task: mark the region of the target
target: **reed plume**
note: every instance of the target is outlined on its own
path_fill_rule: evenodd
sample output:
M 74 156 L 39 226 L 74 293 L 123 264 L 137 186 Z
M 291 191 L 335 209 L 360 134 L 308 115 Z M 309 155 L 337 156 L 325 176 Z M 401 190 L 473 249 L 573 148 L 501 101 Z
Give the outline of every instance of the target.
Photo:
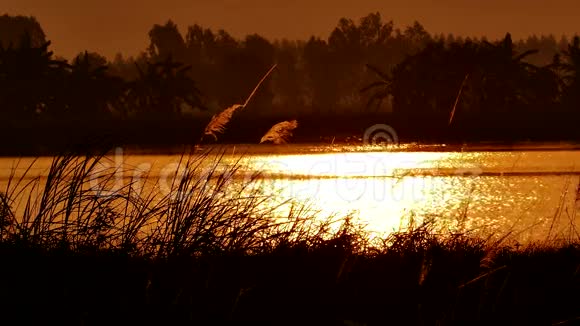
M 298 123 L 296 119 L 291 121 L 287 121 L 281 122 L 273 126 L 261 139 L 260 143 L 263 143 L 269 141 L 277 145 L 287 143 L 289 139 L 292 135 L 292 131 L 298 127 Z
M 214 115 L 206 127 L 204 131 L 204 136 L 213 136 L 216 142 L 217 140 L 217 133 L 224 133 L 227 124 L 231 119 L 235 111 L 244 106 L 240 104 L 234 104 L 234 105 L 224 110 L 218 114 Z
M 235 104 L 231 106 L 219 113 L 214 115 L 206 127 L 202 137 L 202 141 L 204 136 L 212 136 L 217 142 L 217 134 L 221 134 L 225 132 L 226 126 L 231 119 L 233 115 L 238 109 L 246 107 L 261 85 L 265 80 L 278 65 L 274 64 L 267 73 L 266 73 L 255 87 L 244 103 L 245 104 Z

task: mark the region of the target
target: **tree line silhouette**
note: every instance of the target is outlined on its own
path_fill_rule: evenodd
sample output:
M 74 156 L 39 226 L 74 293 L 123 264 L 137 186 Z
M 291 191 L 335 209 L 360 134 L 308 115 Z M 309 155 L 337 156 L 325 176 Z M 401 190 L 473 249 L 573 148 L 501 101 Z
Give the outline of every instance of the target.
M 256 96 L 251 109 L 243 112 L 252 125 L 267 124 L 279 117 L 304 121 L 300 139 L 313 139 L 322 135 L 357 134 L 369 123 L 386 122 L 396 127 L 404 139 L 429 141 L 464 140 L 579 139 L 580 135 L 575 129 L 580 101 L 580 43 L 578 38 L 557 40 L 552 36 L 534 36 L 514 42 L 509 34 L 499 41 L 430 34 L 418 21 L 404 29 L 396 28 L 392 21 L 384 21 L 378 12 L 356 21 L 342 18 L 327 39 L 312 37 L 306 41 L 270 41 L 255 33 L 239 40 L 222 30 L 216 32 L 198 25 L 189 26 L 184 37 L 173 22 L 153 26 L 149 32 L 150 44 L 138 57 L 124 58 L 120 53 L 111 61 L 96 53 L 83 52 L 70 61 L 54 56 L 39 23 L 32 17 L 0 15 L 0 115 L 7 131 L 22 130 L 27 126 L 48 129 L 57 125 L 72 129 L 107 122 L 114 129 L 129 129 L 133 133 L 147 129 L 143 121 L 166 123 L 169 129 L 201 127 L 212 114 L 240 101 L 269 67 L 277 63 L 277 71 Z M 240 127 L 239 140 L 249 131 L 250 127 Z M 192 133 L 183 132 L 178 137 L 188 137 Z M 452 107 L 455 116 L 449 124 Z

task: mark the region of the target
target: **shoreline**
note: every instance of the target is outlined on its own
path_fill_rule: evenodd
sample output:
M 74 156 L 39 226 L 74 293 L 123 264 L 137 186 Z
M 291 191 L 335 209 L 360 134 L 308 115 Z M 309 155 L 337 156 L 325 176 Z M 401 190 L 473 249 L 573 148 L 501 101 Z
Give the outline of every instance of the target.
M 270 154 L 274 155 L 279 153 L 290 154 L 311 154 L 319 152 L 350 152 L 354 151 L 367 152 L 509 152 L 532 151 L 580 151 L 580 142 L 485 142 L 440 144 L 436 143 L 404 143 L 398 146 L 365 145 L 361 142 L 356 143 L 348 142 L 330 144 L 326 143 L 306 142 L 281 145 L 238 143 L 204 144 L 200 145 L 192 144 L 183 144 L 163 146 L 133 145 L 122 145 L 114 146 L 105 155 L 111 154 L 115 148 L 122 148 L 124 155 L 178 155 L 190 153 L 195 154 L 201 153 L 205 150 L 222 150 L 226 152 L 241 153 L 248 149 L 252 149 L 245 153 L 251 155 Z M 20 152 L 0 150 L 0 157 L 20 157 L 24 158 L 37 157 L 50 157 L 69 152 L 65 149 L 59 150 L 41 150 L 38 155 L 32 153 L 33 149 L 21 151 Z M 314 148 L 320 148 L 320 150 L 307 151 Z M 95 149 L 96 153 L 104 149 Z

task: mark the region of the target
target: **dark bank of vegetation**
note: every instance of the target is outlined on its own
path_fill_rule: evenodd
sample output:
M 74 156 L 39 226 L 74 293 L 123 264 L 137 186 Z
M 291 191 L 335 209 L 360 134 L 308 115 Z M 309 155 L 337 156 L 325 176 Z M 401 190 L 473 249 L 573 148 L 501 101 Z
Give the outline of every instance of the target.
M 131 179 L 114 189 L 115 168 L 102 170 L 102 156 L 57 156 L 46 178 L 29 179 L 13 176 L 9 185 L 0 195 L 0 302 L 4 309 L 0 319 L 25 324 L 33 322 L 88 325 L 115 323 L 179 323 L 207 319 L 231 321 L 260 320 L 273 324 L 286 324 L 290 322 L 345 325 L 403 324 L 408 325 L 506 324 L 515 325 L 573 325 L 580 316 L 580 239 L 572 224 L 569 238 L 555 242 L 516 247 L 496 236 L 485 239 L 468 236 L 466 231 L 444 232 L 428 220 L 382 238 L 372 238 L 350 219 L 321 219 L 296 206 L 285 218 L 275 218 L 274 207 L 266 208 L 260 204 L 269 196 L 263 189 L 246 184 L 237 189 L 232 182 L 237 166 L 221 166 L 217 160 L 208 171 L 199 163 L 208 157 L 185 157 L 181 164 L 183 172 L 167 193 L 140 187 L 140 180 Z M 29 308 L 30 312 L 8 308 L 15 305 Z
M 370 14 L 357 22 L 342 18 L 328 39 L 311 38 L 307 41 L 270 41 L 258 35 L 249 35 L 240 41 L 222 30 L 216 32 L 197 25 L 189 26 L 184 37 L 172 22 L 153 26 L 149 33 L 150 45 L 137 58 L 125 58 L 121 55 L 110 61 L 96 53 L 86 52 L 69 61 L 54 55 L 40 25 L 34 18 L 5 16 L 0 17 L 0 96 L 1 137 L 12 140 L 1 149 L 4 154 L 32 154 L 40 151 L 53 152 L 72 142 L 82 144 L 104 136 L 118 144 L 158 147 L 196 142 L 212 114 L 242 101 L 260 78 L 273 64 L 277 64 L 277 70 L 260 90 L 248 109 L 238 112 L 220 142 L 256 143 L 272 124 L 281 120 L 298 119 L 300 126 L 295 133 L 295 142 L 319 142 L 322 138 L 340 141 L 347 137 L 360 138 L 366 128 L 377 123 L 386 123 L 394 127 L 403 141 L 436 142 L 550 140 L 578 140 L 580 135 L 577 128 L 579 99 L 580 42 L 578 38 L 557 40 L 552 36 L 532 36 L 525 40 L 513 41 L 509 35 L 498 41 L 430 34 L 418 23 L 401 30 L 378 14 Z M 450 113 L 455 105 L 454 120 L 449 124 Z

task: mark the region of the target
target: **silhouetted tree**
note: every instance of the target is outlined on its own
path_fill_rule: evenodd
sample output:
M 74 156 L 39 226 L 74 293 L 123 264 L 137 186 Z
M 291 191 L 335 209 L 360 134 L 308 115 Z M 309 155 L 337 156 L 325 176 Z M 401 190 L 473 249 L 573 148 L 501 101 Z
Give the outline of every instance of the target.
M 186 56 L 186 46 L 183 38 L 178 29 L 176 24 L 170 20 L 164 25 L 154 25 L 149 33 L 150 43 L 148 50 L 151 57 L 155 60 L 165 60 L 169 57 L 175 58 L 176 60 L 181 61 L 185 60 Z
M 261 87 L 253 100 L 248 114 L 271 113 L 286 115 L 288 110 L 317 118 L 345 114 L 360 114 L 363 107 L 392 119 L 406 130 L 429 135 L 435 132 L 472 132 L 484 136 L 484 129 L 497 131 L 498 137 L 510 137 L 549 123 L 556 125 L 575 120 L 580 102 L 580 41 L 576 37 L 571 43 L 564 37 L 558 42 L 554 36 L 534 36 L 514 42 L 509 34 L 499 41 L 440 34 L 433 36 L 418 22 L 399 30 L 392 21 L 384 21 L 379 13 L 371 13 L 357 21 L 342 17 L 327 39 L 313 37 L 306 41 L 270 41 L 255 33 L 238 40 L 223 30 L 213 31 L 198 25 L 189 26 L 184 38 L 173 21 L 151 27 L 148 48 L 136 57 L 125 58 L 119 53 L 111 63 L 96 53 L 83 52 L 69 63 L 52 55 L 40 24 L 32 17 L 0 16 L 0 115 L 8 121 L 26 121 L 39 118 L 49 121 L 112 119 L 120 112 L 127 118 L 140 117 L 179 119 L 184 110 L 209 106 L 214 110 L 221 110 L 244 100 L 263 74 L 276 62 L 278 69 Z M 454 107 L 453 125 L 449 126 L 449 116 Z M 203 102 L 199 89 L 204 89 Z
M 67 97 L 65 110 L 69 116 L 90 118 L 101 117 L 106 117 L 113 113 L 121 107 L 120 100 L 125 88 L 125 83 L 121 78 L 107 74 L 108 67 L 106 58 L 95 53 L 90 53 L 86 52 L 77 56 L 70 67 L 70 74 L 68 78 L 68 86 L 66 90 Z
M 11 46 L 16 47 L 20 47 L 24 36 L 28 39 L 24 41 L 29 43 L 28 46 L 36 47 L 40 47 L 46 43 L 45 34 L 35 17 L 15 16 L 11 16 L 4 14 L 6 15 L 0 16 L 0 45 L 6 48 Z
M 176 117 L 185 109 L 205 109 L 197 85 L 190 75 L 190 71 L 191 67 L 175 61 L 169 56 L 166 60 L 153 63 L 147 63 L 145 67 L 138 67 L 139 73 L 139 78 L 129 83 L 128 92 L 126 96 L 127 110 L 127 114 L 139 114 L 143 113 L 154 116 L 161 115 L 167 117 Z
M 237 71 L 241 72 L 239 77 L 240 89 L 244 92 L 240 99 L 245 98 L 264 74 L 267 71 L 271 68 L 274 63 L 275 50 L 272 44 L 264 38 L 256 34 L 246 36 L 243 44 L 242 53 Z M 256 95 L 252 100 L 252 105 L 256 107 L 257 111 L 268 112 L 272 112 L 272 102 L 274 95 L 271 86 L 271 79 L 267 79 L 261 87 Z
M 578 112 L 580 105 L 580 37 L 575 36 L 572 41 L 572 42 L 563 53 L 563 62 L 559 63 L 563 73 L 564 88 L 563 93 L 563 105 L 569 110 Z
M 133 57 L 125 58 L 121 53 L 117 53 L 114 58 L 111 62 L 107 62 L 108 66 L 107 72 L 111 75 L 121 78 L 127 81 L 136 79 L 138 76 L 138 71 L 135 64 L 144 64 L 144 62 L 139 62 Z
M 272 76 L 272 86 L 275 99 L 275 105 L 283 108 L 287 110 L 297 111 L 306 109 L 306 86 L 303 81 L 304 72 L 304 68 L 301 64 L 301 52 L 303 45 L 302 43 L 285 40 L 273 44 L 276 51 L 275 55 L 278 73 Z
M 214 34 L 204 33 L 206 47 L 207 55 L 211 60 L 208 68 L 211 73 L 207 75 L 211 80 L 206 84 L 210 84 L 208 92 L 214 95 L 217 108 L 219 110 L 241 101 L 247 95 L 248 89 L 244 88 L 245 83 L 249 83 L 245 76 L 238 71 L 242 69 L 243 62 L 241 58 L 242 45 L 228 33 L 223 30 L 219 30 Z
M 49 107 L 56 102 L 56 94 L 60 94 L 66 78 L 66 62 L 53 59 L 53 53 L 47 49 L 51 42 L 47 42 L 40 46 L 35 46 L 31 38 L 26 35 L 18 48 L 11 46 L 7 47 L 0 46 L 0 108 L 4 115 L 17 119 L 30 118 L 37 116 L 47 111 Z
M 318 38 L 312 37 L 306 44 L 304 50 L 304 64 L 306 69 L 308 80 L 308 88 L 310 91 L 310 98 L 312 107 L 316 110 L 332 111 L 335 105 L 339 87 L 337 78 L 334 75 L 338 69 L 327 42 Z
M 473 41 L 457 42 L 447 45 L 442 41 L 428 43 L 425 49 L 414 55 L 409 56 L 393 70 L 391 76 L 371 66 L 369 67 L 381 78 L 362 90 L 376 90 L 371 94 L 369 105 L 382 100 L 389 96 L 393 96 L 394 113 L 396 118 L 414 130 L 425 130 L 426 126 L 430 128 L 446 128 L 450 114 L 461 88 L 462 91 L 456 111 L 459 119 L 468 118 L 473 121 L 477 120 L 489 127 L 496 125 L 518 125 L 539 118 L 539 114 L 555 107 L 558 96 L 558 77 L 549 67 L 537 67 L 525 62 L 524 58 L 536 52 L 531 50 L 521 54 L 516 53 L 509 33 L 502 41 L 494 43 Z
M 216 43 L 216 38 L 213 32 L 209 29 L 205 29 L 201 26 L 196 24 L 187 28 L 188 30 L 186 37 L 186 44 L 189 62 L 195 67 L 199 69 L 204 69 L 201 67 L 213 64 L 214 60 L 212 51 L 215 47 Z
M 393 93 L 392 84 L 392 77 L 378 68 L 370 64 L 367 64 L 367 69 L 374 73 L 379 79 L 362 88 L 361 91 L 363 93 L 367 92 L 371 93 L 369 97 L 368 101 L 366 105 L 369 108 L 373 108 L 377 110 L 381 107 L 382 103 L 390 97 Z

